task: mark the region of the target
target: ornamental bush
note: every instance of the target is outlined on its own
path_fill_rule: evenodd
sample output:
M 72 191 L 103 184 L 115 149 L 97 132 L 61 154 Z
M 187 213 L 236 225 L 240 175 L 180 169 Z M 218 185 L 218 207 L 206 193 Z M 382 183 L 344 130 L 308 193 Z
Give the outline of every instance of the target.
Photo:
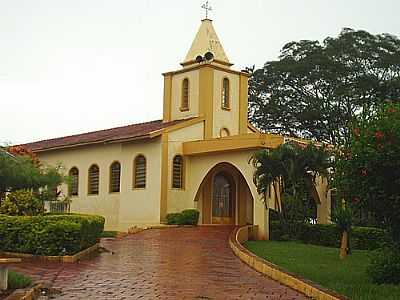
M 44 211 L 43 202 L 35 196 L 31 190 L 17 190 L 6 195 L 5 199 L 0 204 L 0 214 L 13 215 L 24 215 L 31 216 L 36 215 L 43 214 Z
M 298 228 L 295 233 L 289 231 L 277 221 L 272 221 L 270 224 L 270 236 L 271 240 L 298 240 L 305 243 L 329 247 L 339 248 L 340 244 L 341 230 L 335 225 L 298 223 L 297 226 Z M 389 240 L 387 233 L 382 229 L 370 227 L 361 227 L 353 226 L 350 235 L 350 245 L 352 249 L 365 250 L 373 250 L 378 249 L 387 244 Z
M 198 223 L 199 215 L 199 211 L 195 209 L 186 209 L 188 210 L 184 210 L 180 213 L 171 213 L 167 215 L 167 224 L 170 225 L 197 225 Z
M 72 255 L 93 245 L 98 241 L 104 228 L 105 219 L 100 216 L 69 214 L 63 215 L 24 216 L 12 216 L 0 215 L 0 251 L 17 252 L 38 255 Z
M 382 107 L 369 119 L 354 126 L 350 146 L 342 150 L 336 166 L 335 183 L 340 199 L 344 199 L 355 209 L 362 209 L 374 215 L 379 225 L 387 229 L 391 235 L 393 244 L 400 245 L 400 103 L 388 103 Z
M 167 224 L 170 225 L 177 225 L 181 224 L 181 213 L 169 213 L 171 214 L 167 214 L 166 219 L 167 217 Z
M 393 248 L 385 248 L 385 249 L 377 251 L 373 257 L 371 263 L 367 268 L 367 272 L 369 276 L 374 283 L 380 284 L 384 283 L 391 284 L 400 284 L 400 250 Z

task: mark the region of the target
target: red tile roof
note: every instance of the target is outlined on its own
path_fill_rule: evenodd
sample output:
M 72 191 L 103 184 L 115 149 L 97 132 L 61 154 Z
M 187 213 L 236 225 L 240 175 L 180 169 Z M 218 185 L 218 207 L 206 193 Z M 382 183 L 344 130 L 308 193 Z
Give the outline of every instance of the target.
M 189 119 L 184 120 L 180 120 L 165 122 L 159 120 L 113 128 L 74 135 L 35 142 L 24 144 L 23 146 L 30 149 L 34 152 L 55 149 L 60 148 L 71 147 L 89 144 L 110 142 L 133 139 L 148 138 L 150 137 L 150 133 L 182 122 Z

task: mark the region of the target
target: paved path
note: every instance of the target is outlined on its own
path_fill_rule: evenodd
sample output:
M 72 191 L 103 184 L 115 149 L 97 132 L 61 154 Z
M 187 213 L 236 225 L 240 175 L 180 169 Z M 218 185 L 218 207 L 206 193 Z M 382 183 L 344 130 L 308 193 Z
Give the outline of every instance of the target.
M 146 231 L 120 239 L 102 239 L 102 245 L 112 252 L 105 252 L 76 264 L 42 263 L 31 262 L 15 265 L 14 269 L 27 273 L 37 280 L 50 282 L 53 287 L 61 289 L 63 293 L 55 298 L 58 299 L 188 299 L 306 299 L 304 296 L 254 271 L 235 257 L 228 245 L 228 237 L 233 227 L 220 226 L 214 227 L 178 228 Z

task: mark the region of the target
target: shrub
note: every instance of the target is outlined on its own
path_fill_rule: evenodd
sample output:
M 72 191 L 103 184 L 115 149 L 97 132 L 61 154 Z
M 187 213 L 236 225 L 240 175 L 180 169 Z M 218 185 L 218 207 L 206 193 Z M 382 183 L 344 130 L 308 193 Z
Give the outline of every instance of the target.
M 381 284 L 385 283 L 388 284 L 400 284 L 400 250 L 392 248 L 387 248 L 382 250 L 377 251 L 373 257 L 370 264 L 367 269 L 367 273 L 368 275 L 374 283 Z
M 9 193 L 6 197 L 1 203 L 0 208 L 0 213 L 10 215 L 24 215 L 31 216 L 41 214 L 44 212 L 43 202 L 36 197 L 35 196 L 32 191 L 28 190 L 16 190 L 16 191 Z
M 26 253 L 38 255 L 69 255 L 74 254 L 95 244 L 99 239 L 104 228 L 104 218 L 100 216 L 96 216 L 72 214 L 66 215 L 22 216 L 8 216 L 0 215 L 0 250 L 3 251 Z
M 171 213 L 167 215 L 167 224 L 172 225 L 197 225 L 199 217 L 199 211 L 195 209 L 186 209 L 188 210 L 184 210 L 180 213 Z
M 183 225 L 197 225 L 199 217 L 199 211 L 194 209 L 186 209 L 188 210 L 183 210 L 181 214 L 181 221 Z
M 169 213 L 171 214 L 167 214 L 166 219 L 167 217 L 167 224 L 172 225 L 177 225 L 181 224 L 181 220 L 182 214 L 180 213 Z
M 286 240 L 288 239 L 301 241 L 305 243 L 330 247 L 340 247 L 340 242 L 341 232 L 336 225 L 297 223 L 298 228 L 297 233 L 295 233 L 289 231 L 277 221 L 270 222 L 270 236 L 271 240 Z M 388 242 L 389 238 L 385 231 L 381 229 L 369 227 L 359 227 L 353 226 L 350 236 L 350 246 L 352 249 L 367 250 L 374 250 L 382 247 Z

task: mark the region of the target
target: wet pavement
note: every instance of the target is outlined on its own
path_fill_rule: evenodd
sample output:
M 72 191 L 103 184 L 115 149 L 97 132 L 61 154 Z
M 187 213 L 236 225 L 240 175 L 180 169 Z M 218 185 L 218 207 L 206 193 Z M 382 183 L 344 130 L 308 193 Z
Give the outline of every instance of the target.
M 37 281 L 44 282 L 50 287 L 61 290 L 61 294 L 54 295 L 55 299 L 204 299 L 307 299 L 303 295 L 260 274 L 241 262 L 233 253 L 228 244 L 228 237 L 233 228 L 228 226 L 201 226 L 190 228 L 152 229 L 118 239 L 102 239 L 101 245 L 108 250 L 75 264 L 67 264 L 44 262 L 26 262 L 12 266 L 12 269 L 28 274 Z

